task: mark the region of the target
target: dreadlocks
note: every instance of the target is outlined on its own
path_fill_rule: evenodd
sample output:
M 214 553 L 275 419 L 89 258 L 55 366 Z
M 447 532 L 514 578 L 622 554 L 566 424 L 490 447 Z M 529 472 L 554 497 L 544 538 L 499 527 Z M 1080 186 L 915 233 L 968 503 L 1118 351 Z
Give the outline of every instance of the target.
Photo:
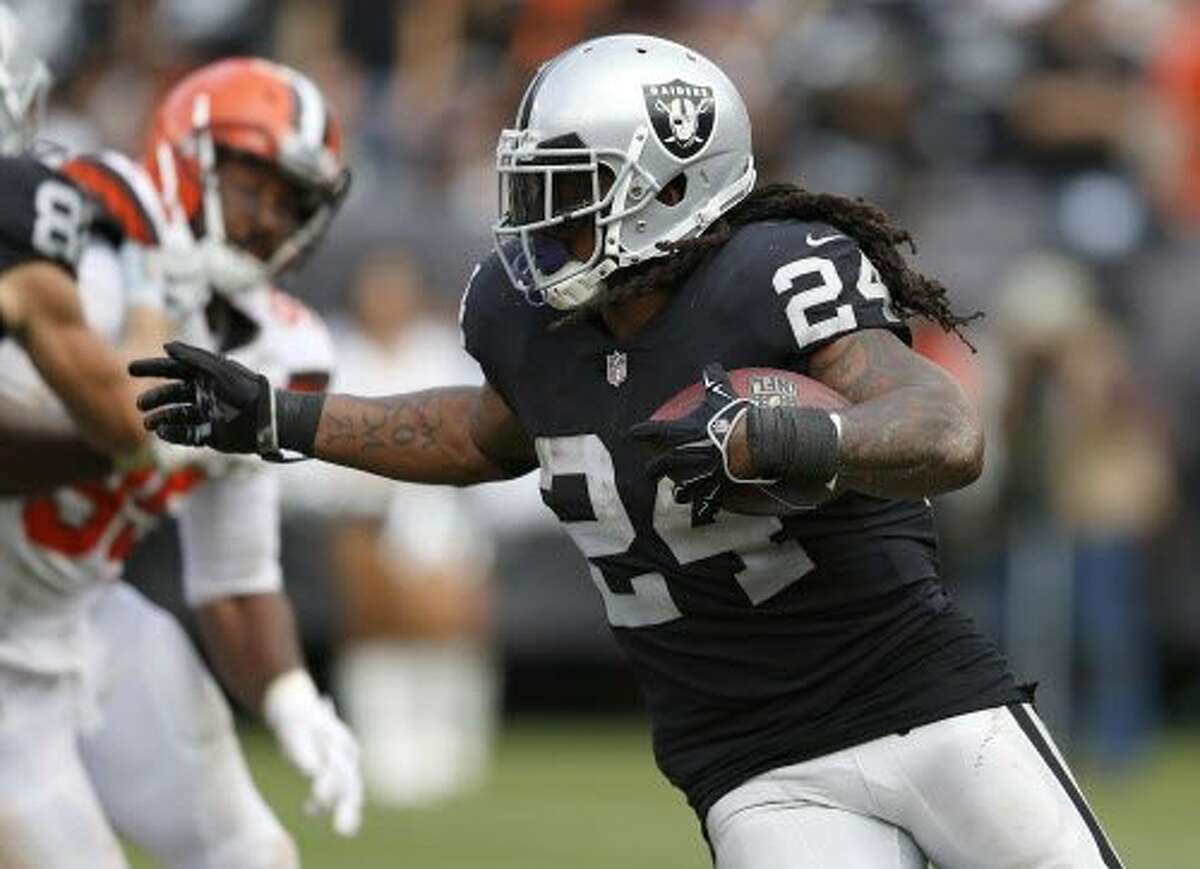
M 897 314 L 928 318 L 975 349 L 962 333 L 962 327 L 983 315 L 978 312 L 963 316 L 952 311 L 944 284 L 909 267 L 898 247 L 906 243 L 914 254 L 917 248 L 908 232 L 896 226 L 883 210 L 865 201 L 826 193 L 815 193 L 793 184 L 775 184 L 758 188 L 698 237 L 662 245 L 670 255 L 625 269 L 612 278 L 603 292 L 554 324 L 558 327 L 583 320 L 614 304 L 662 289 L 675 291 L 709 255 L 721 248 L 741 226 L 766 220 L 789 219 L 822 221 L 854 239 L 879 272 L 884 284 L 889 288 Z

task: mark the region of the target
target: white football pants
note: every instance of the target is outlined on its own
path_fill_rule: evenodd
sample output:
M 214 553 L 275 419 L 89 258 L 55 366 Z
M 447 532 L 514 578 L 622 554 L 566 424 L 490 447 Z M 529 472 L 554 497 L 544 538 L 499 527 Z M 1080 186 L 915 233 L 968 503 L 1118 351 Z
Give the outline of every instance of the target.
M 706 826 L 718 869 L 924 869 L 928 861 L 941 869 L 1085 869 L 1122 866 L 1032 707 L 1017 704 L 960 715 L 757 776 L 722 797 L 708 812 Z
M 0 666 L 0 866 L 4 869 L 76 869 L 82 865 L 99 869 L 121 869 L 127 865 L 120 846 L 86 774 L 78 750 L 80 687 L 78 677 L 40 674 Z
M 80 752 L 93 787 L 113 825 L 163 865 L 177 869 L 290 869 L 300 864 L 295 846 L 254 786 L 242 755 L 228 705 L 188 638 L 174 618 L 122 582 L 102 591 L 90 615 L 99 650 L 95 697 L 101 723 L 80 737 Z

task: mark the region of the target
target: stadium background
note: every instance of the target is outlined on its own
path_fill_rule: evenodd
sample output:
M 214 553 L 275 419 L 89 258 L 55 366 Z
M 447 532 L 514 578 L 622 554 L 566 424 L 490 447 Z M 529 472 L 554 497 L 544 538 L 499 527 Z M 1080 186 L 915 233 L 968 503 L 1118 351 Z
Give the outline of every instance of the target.
M 1200 3 L 1183 0 L 878 0 L 874 2 L 517 0 L 10 0 L 52 64 L 57 80 L 46 137 L 72 150 L 110 146 L 136 154 L 148 108 L 170 83 L 200 62 L 231 53 L 262 54 L 296 66 L 318 81 L 348 129 L 355 188 L 323 251 L 286 285 L 321 312 L 343 321 L 364 260 L 398 259 L 447 321 L 473 261 L 487 252 L 494 202 L 493 145 L 537 62 L 591 33 L 642 31 L 669 36 L 704 50 L 730 73 L 750 105 L 762 175 L 877 200 L 901 219 L 921 244 L 916 262 L 951 286 L 961 307 L 988 312 L 971 334 L 979 354 L 922 331 L 921 347 L 961 376 L 989 418 L 989 471 L 971 490 L 939 502 L 949 587 L 1002 640 L 1019 673 L 1040 677 L 1043 712 L 1056 727 L 1129 866 L 1172 869 L 1196 865 L 1200 836 L 1195 820 L 1200 777 L 1200 428 L 1200 350 L 1193 334 L 1200 325 Z M 477 792 L 419 811 L 371 808 L 360 839 L 342 844 L 299 812 L 303 789 L 252 723 L 244 731 L 255 772 L 313 866 L 704 866 L 707 858 L 689 810 L 655 773 L 635 689 L 603 625 L 601 604 L 574 554 L 554 529 L 524 517 L 496 529 L 491 643 L 503 672 L 502 727 L 489 774 Z M 313 668 L 327 677 L 341 634 L 327 531 L 337 512 L 301 475 L 284 530 L 286 570 Z M 150 541 L 129 574 L 179 611 L 174 540 L 166 533 Z

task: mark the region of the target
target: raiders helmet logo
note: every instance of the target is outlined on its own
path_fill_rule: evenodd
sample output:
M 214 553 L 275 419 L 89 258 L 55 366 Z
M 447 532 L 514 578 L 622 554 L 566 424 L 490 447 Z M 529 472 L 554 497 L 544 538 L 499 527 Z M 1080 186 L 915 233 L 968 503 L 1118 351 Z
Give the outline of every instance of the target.
M 707 142 L 713 129 L 715 118 L 715 103 L 712 87 L 692 84 L 679 79 L 667 83 L 644 85 L 643 91 L 648 114 L 658 139 L 675 156 L 685 159 L 697 154 Z

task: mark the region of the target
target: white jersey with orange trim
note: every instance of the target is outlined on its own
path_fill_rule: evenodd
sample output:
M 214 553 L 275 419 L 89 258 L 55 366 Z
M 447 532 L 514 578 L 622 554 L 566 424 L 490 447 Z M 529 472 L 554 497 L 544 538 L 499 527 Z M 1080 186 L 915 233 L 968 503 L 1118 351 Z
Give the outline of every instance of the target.
M 209 450 L 180 452 L 182 463 L 171 467 L 148 467 L 63 487 L 46 495 L 0 499 L 0 664 L 43 673 L 80 670 L 86 658 L 86 610 L 95 590 L 121 578 L 125 561 L 138 542 L 169 513 L 180 521 L 185 595 L 192 604 L 229 594 L 265 593 L 280 588 L 277 478 L 272 467 L 251 456 L 224 456 Z M 333 346 L 323 321 L 300 302 L 278 290 L 265 287 L 240 296 L 232 304 L 245 318 L 246 341 L 227 355 L 264 374 L 276 385 L 324 388 L 333 365 Z M 88 246 L 80 265 L 80 284 L 89 325 L 115 343 L 124 321 L 125 285 L 130 279 L 123 256 L 114 245 L 98 237 Z M 47 430 L 71 430 L 65 411 L 22 353 L 10 343 L 0 347 L 0 413 L 19 413 L 28 424 Z M 216 350 L 219 344 L 203 312 L 198 312 L 180 329 L 180 339 Z

